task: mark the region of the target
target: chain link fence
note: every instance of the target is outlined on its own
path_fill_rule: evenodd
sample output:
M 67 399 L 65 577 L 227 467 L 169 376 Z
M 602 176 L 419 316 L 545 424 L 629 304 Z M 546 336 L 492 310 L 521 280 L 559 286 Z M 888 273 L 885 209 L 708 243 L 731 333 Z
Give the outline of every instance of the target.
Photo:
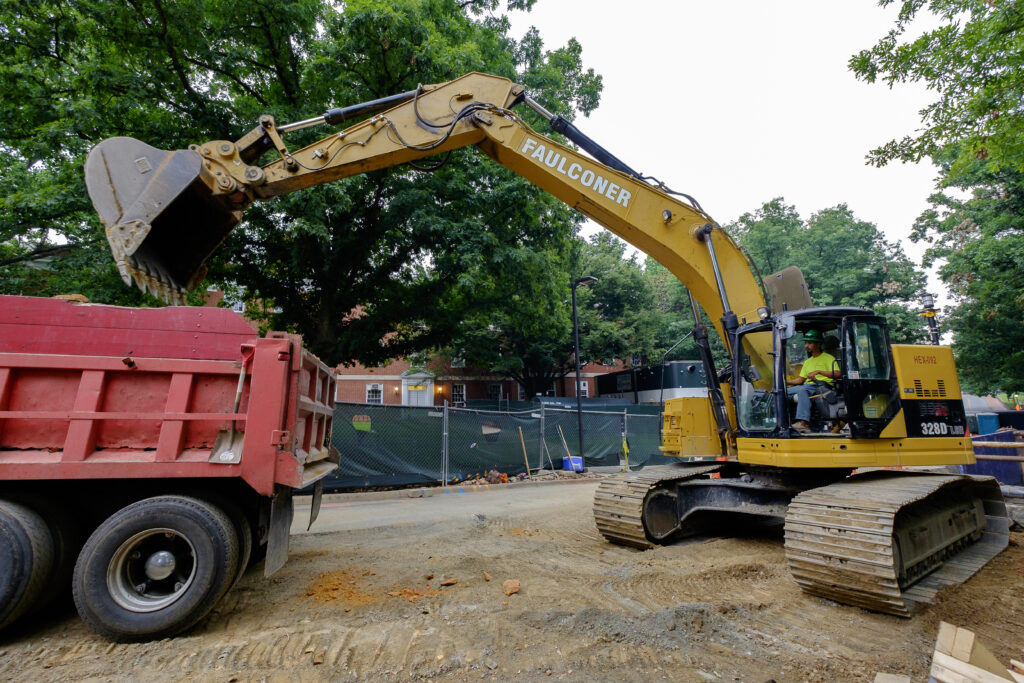
M 442 407 L 415 407 L 336 403 L 332 442 L 342 455 L 340 467 L 324 482 L 329 490 L 460 481 L 493 470 L 513 476 L 530 470 L 563 468 L 564 458 L 580 456 L 577 411 L 547 407 L 536 403 L 511 402 L 508 410 Z M 659 452 L 660 406 L 627 406 L 581 412 L 586 467 L 622 466 L 625 442 L 630 468 L 675 461 Z

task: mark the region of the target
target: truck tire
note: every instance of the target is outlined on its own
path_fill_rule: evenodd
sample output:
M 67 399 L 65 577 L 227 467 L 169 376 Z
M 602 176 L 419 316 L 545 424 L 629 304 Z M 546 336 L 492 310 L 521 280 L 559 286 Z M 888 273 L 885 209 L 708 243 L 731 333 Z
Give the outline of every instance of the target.
M 223 511 L 208 502 L 184 496 L 160 496 L 136 502 L 118 511 L 101 524 L 86 542 L 78 558 L 73 577 L 73 596 L 80 616 L 94 631 L 111 640 L 126 642 L 156 639 L 177 634 L 191 627 L 209 613 L 235 577 L 239 561 L 239 544 L 231 521 Z
M 52 573 L 54 564 L 54 544 L 48 526 L 41 516 L 26 506 L 8 501 L 0 501 L 0 629 L 5 628 L 31 609 L 42 595 Z
M 224 512 L 232 522 L 239 544 L 239 562 L 238 569 L 233 579 L 225 590 L 225 593 L 231 590 L 236 585 L 248 568 L 253 550 L 253 533 L 251 524 L 242 507 L 226 495 L 215 492 L 185 489 L 177 492 L 177 495 L 191 497 L 211 503 Z
M 239 543 L 239 557 L 238 568 L 233 579 L 225 590 L 226 592 L 235 587 L 248 568 L 253 548 L 253 534 L 251 525 L 241 506 L 226 497 L 218 495 L 211 496 L 207 495 L 206 499 L 224 511 L 232 523 Z
M 47 588 L 33 607 L 32 611 L 41 611 L 54 604 L 57 600 L 70 602 L 72 577 L 76 559 L 84 541 L 86 530 L 81 520 L 72 514 L 68 506 L 57 501 L 32 498 L 25 501 L 44 518 L 51 535 L 54 553 L 52 573 L 47 582 Z

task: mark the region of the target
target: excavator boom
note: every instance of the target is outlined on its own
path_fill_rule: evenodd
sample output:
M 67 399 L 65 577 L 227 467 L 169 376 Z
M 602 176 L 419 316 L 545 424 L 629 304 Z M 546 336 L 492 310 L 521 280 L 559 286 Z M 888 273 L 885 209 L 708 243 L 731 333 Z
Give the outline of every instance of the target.
M 472 72 L 456 80 L 380 101 L 395 106 L 298 150 L 288 150 L 281 135 L 297 128 L 344 118 L 337 109 L 315 119 L 278 127 L 270 116 L 263 117 L 258 126 L 237 141 L 216 140 L 169 153 L 130 138 L 112 138 L 97 145 L 86 160 L 86 186 L 104 225 L 122 277 L 168 301 L 179 301 L 204 278 L 204 262 L 242 219 L 242 214 L 253 202 L 365 172 L 390 167 L 469 145 L 523 176 L 658 260 L 684 283 L 727 339 L 721 320 L 755 319 L 766 301 L 744 252 L 699 208 L 639 179 L 636 173 L 610 155 L 602 158 L 617 168 L 612 168 L 530 129 L 509 107 L 523 100 L 547 116 L 551 116 L 525 95 L 522 87 L 506 79 Z M 561 117 L 551 117 L 556 128 L 571 134 L 577 131 Z M 254 165 L 269 150 L 278 157 L 261 167 Z M 376 109 L 358 105 L 348 109 L 364 113 Z M 584 139 L 584 146 L 601 155 L 602 150 Z

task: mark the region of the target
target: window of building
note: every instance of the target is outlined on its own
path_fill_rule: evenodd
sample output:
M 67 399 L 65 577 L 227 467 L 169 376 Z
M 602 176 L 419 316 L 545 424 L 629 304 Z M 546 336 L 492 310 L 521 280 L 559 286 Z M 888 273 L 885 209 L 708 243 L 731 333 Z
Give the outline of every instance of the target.
M 240 301 L 235 303 L 231 305 L 231 310 L 236 313 L 241 314 L 245 312 L 245 301 Z
M 502 400 L 502 384 L 488 384 L 487 391 L 487 395 L 489 400 Z
M 366 384 L 366 403 L 371 404 L 383 404 L 383 385 L 378 383 Z
M 526 393 L 524 388 L 522 384 L 517 384 L 518 393 L 517 394 L 519 401 L 523 401 L 527 400 Z
M 450 367 L 454 369 L 466 368 L 466 363 L 465 358 L 460 355 L 458 356 L 453 356 L 450 360 Z
M 589 380 L 580 380 L 580 398 L 589 398 Z
M 463 407 L 466 403 L 466 384 L 452 384 L 452 404 L 457 407 Z

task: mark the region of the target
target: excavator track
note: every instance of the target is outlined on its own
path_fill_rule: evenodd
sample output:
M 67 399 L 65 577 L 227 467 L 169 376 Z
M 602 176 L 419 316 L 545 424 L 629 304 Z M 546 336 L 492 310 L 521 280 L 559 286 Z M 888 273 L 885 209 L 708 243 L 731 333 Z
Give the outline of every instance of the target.
M 646 468 L 643 472 L 619 474 L 603 480 L 595 493 L 594 506 L 595 522 L 600 533 L 612 543 L 644 549 L 654 548 L 657 544 L 649 539 L 643 522 L 644 504 L 649 494 L 666 482 L 690 479 L 722 470 L 723 462 L 711 464 L 680 465 Z
M 787 561 L 793 577 L 806 593 L 848 604 L 900 616 L 909 616 L 917 604 L 930 603 L 940 588 L 965 581 L 1008 545 L 1009 522 L 998 484 L 990 477 L 883 472 L 875 472 L 800 493 L 790 504 L 785 523 L 785 546 Z M 923 526 L 900 515 L 909 505 L 944 499 L 977 506 L 979 527 L 968 535 L 940 539 L 943 546 L 926 558 L 904 568 L 899 538 L 914 538 Z

